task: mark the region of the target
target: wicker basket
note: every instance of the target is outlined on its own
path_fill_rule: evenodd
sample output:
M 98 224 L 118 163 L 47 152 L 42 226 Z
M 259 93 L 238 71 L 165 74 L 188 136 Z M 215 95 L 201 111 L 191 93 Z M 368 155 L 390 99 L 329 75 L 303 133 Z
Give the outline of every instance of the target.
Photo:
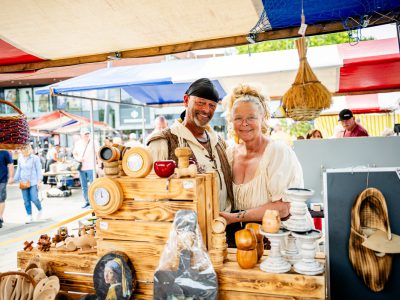
M 323 109 L 317 109 L 305 108 L 297 107 L 295 108 L 286 110 L 286 115 L 296 121 L 308 121 L 316 119 L 320 114 L 322 110 Z
M 5 104 L 10 106 L 16 110 L 20 114 L 15 116 L 0 116 L 0 149 L 12 150 L 21 149 L 25 147 L 29 142 L 30 132 L 29 127 L 26 116 L 20 109 L 11 103 L 0 99 L 0 104 Z

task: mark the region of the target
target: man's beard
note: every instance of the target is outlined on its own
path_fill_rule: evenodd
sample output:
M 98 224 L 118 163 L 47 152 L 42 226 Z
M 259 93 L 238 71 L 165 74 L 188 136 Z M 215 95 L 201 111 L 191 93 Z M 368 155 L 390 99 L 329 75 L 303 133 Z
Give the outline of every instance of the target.
M 206 123 L 205 123 L 201 121 L 197 118 L 197 114 L 195 113 L 194 112 L 193 118 L 194 122 L 196 125 L 196 126 L 204 128 L 205 127 L 208 125 L 212 118 L 212 116 L 209 116 L 209 117 Z

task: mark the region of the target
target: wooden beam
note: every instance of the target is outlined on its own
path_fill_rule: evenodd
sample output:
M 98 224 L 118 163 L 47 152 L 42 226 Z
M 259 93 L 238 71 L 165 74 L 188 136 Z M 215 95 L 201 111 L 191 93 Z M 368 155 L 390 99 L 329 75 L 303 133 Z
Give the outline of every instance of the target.
M 172 54 L 196 50 L 236 46 L 248 44 L 247 35 L 240 35 L 238 36 L 228 37 L 209 40 L 191 42 L 172 45 L 165 45 L 152 47 L 148 48 L 136 49 L 118 52 L 118 55 L 122 58 L 136 58 L 163 55 Z M 117 52 L 108 53 L 54 60 L 42 61 L 42 62 L 19 64 L 0 66 L 0 73 L 9 73 L 36 70 L 46 68 L 66 66 L 96 62 L 107 61 L 110 56 L 115 56 Z M 256 42 L 289 38 L 298 37 L 298 27 L 291 27 L 293 28 L 279 29 L 260 33 L 257 35 Z M 307 36 L 317 35 L 337 32 L 344 30 L 342 22 L 332 22 L 332 23 L 309 25 L 307 28 Z M 389 23 L 387 18 L 383 18 L 379 19 L 373 16 L 370 21 L 374 26 Z
M 385 93 L 396 92 L 400 91 L 400 85 L 398 88 L 390 89 L 380 89 L 368 90 L 356 91 L 342 92 L 338 92 L 332 93 L 332 96 L 337 96 L 356 95 L 364 95 L 368 94 Z

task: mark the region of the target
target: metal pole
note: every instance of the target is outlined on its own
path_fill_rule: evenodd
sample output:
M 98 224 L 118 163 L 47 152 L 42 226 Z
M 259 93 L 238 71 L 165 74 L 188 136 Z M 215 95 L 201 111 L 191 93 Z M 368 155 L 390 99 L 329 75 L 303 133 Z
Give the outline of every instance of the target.
M 93 157 L 93 181 L 96 177 L 96 153 L 95 146 L 94 133 L 94 129 L 93 112 L 93 99 L 91 99 L 90 102 L 90 120 L 91 134 L 91 138 L 93 146 L 93 153 L 92 151 Z
M 145 110 L 143 105 L 141 109 L 142 111 L 142 131 L 143 129 L 142 141 L 143 145 L 145 142 L 145 134 L 146 136 L 145 129 Z
M 105 106 L 103 122 L 107 124 L 108 124 L 109 118 L 109 105 L 106 101 Z M 106 89 L 105 92 L 105 98 L 108 100 L 110 100 L 109 93 L 109 89 Z M 109 60 L 107 62 L 107 68 L 111 68 L 112 66 L 112 62 L 113 61 Z
M 397 34 L 398 44 L 400 48 L 400 22 L 396 22 L 396 26 Z M 400 49 L 399 47 L 399 51 L 400 53 Z

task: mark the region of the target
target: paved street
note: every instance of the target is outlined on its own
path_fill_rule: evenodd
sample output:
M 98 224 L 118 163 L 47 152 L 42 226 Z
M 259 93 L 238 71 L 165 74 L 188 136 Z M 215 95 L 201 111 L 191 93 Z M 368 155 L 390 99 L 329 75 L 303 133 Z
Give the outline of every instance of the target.
M 38 233 L 39 230 L 47 228 L 64 220 L 68 219 L 86 211 L 87 210 L 80 208 L 83 202 L 81 189 L 72 189 L 72 196 L 64 198 L 52 197 L 53 198 L 43 197 L 42 201 L 43 211 L 43 215 L 41 220 L 35 220 L 37 211 L 33 204 L 33 212 L 34 222 L 26 225 L 25 223 L 27 217 L 23 202 L 21 191 L 17 184 L 8 185 L 7 193 L 8 195 L 6 202 L 6 206 L 3 226 L 0 230 L 0 272 L 8 271 L 17 269 L 16 258 L 17 251 L 23 250 L 25 240 L 34 241 L 35 246 L 40 235 L 45 233 L 52 237 L 57 229 L 53 229 L 42 233 Z M 76 221 L 66 225 L 70 232 L 73 230 L 73 233 L 77 234 L 77 230 L 78 222 Z M 44 191 L 50 188 L 46 185 L 41 189 Z M 46 194 L 43 192 L 40 194 Z

